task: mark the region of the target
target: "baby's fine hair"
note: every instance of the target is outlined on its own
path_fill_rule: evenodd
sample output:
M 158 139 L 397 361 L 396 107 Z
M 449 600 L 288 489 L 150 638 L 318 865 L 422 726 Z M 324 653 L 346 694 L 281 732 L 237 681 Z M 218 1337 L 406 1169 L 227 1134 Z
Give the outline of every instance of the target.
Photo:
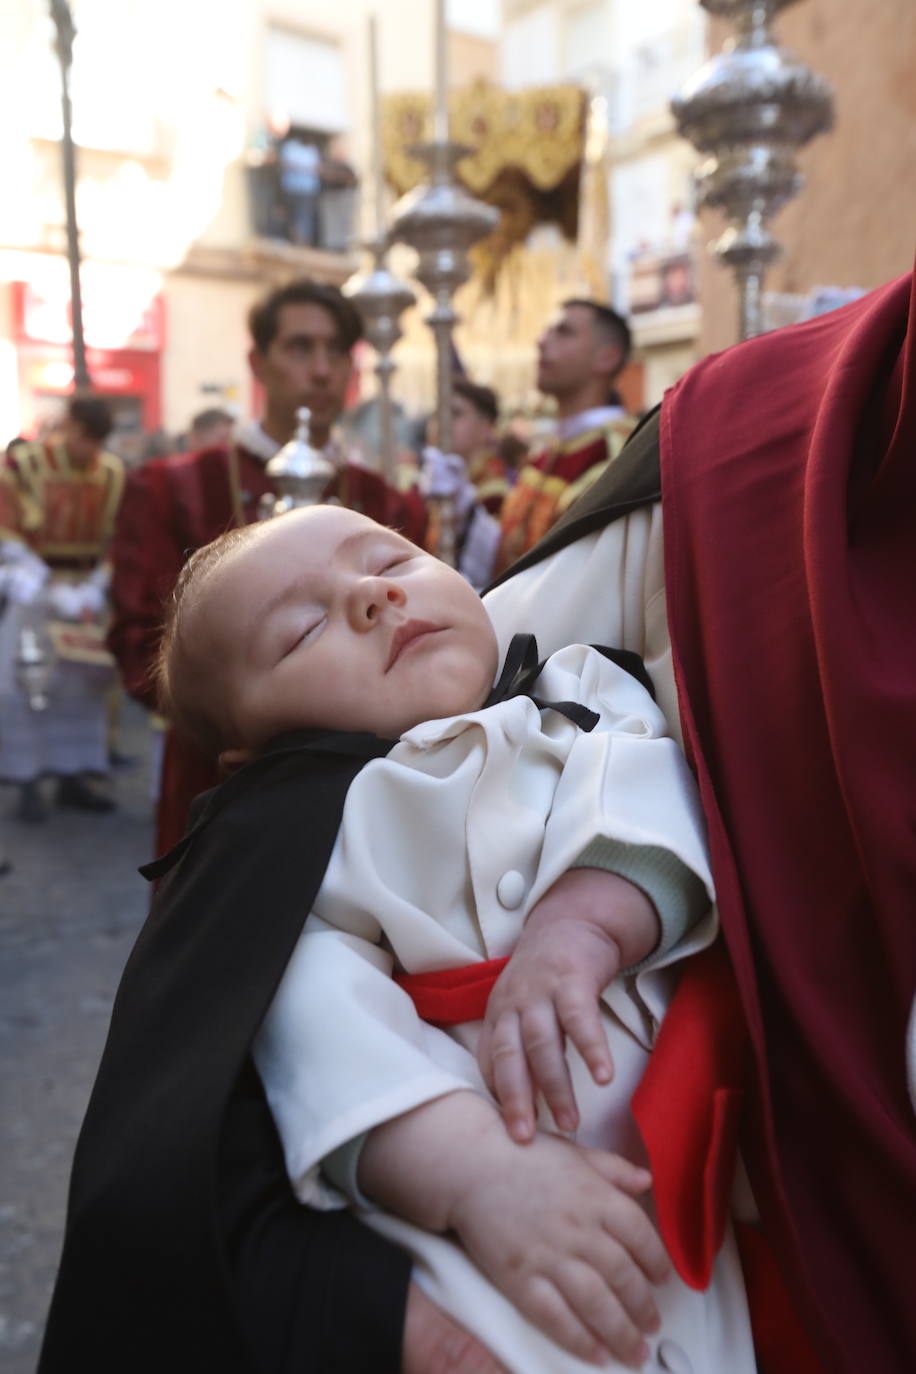
M 163 629 L 157 654 L 151 673 L 159 711 L 174 729 L 192 741 L 205 754 L 215 759 L 226 744 L 218 714 L 212 702 L 208 700 L 208 681 L 205 664 L 195 657 L 183 634 L 185 614 L 211 573 L 233 552 L 251 540 L 259 527 L 255 524 L 228 530 L 206 545 L 190 553 L 164 606 Z

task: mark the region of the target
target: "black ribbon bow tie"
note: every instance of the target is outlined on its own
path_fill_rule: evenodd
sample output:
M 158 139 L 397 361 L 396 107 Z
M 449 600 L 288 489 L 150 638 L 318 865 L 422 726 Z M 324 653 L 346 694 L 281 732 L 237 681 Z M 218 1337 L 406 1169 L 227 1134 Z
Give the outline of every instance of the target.
M 515 634 L 511 640 L 500 675 L 484 705 L 488 707 L 518 695 L 527 695 L 539 709 L 553 709 L 564 715 L 585 732 L 591 732 L 600 719 L 597 714 L 579 703 L 547 701 L 535 695 L 532 689 L 546 661 L 539 661 L 536 639 L 532 634 Z M 654 700 L 656 696 L 654 687 L 642 660 L 636 652 L 597 645 L 591 647 L 635 678 Z
M 579 703 L 567 701 L 557 702 L 545 700 L 537 696 L 532 689 L 544 665 L 539 659 L 536 640 L 532 634 L 515 634 L 511 640 L 499 678 L 484 704 L 485 708 L 520 695 L 527 695 L 540 710 L 551 709 L 564 715 L 585 732 L 593 730 L 600 720 L 599 715 Z

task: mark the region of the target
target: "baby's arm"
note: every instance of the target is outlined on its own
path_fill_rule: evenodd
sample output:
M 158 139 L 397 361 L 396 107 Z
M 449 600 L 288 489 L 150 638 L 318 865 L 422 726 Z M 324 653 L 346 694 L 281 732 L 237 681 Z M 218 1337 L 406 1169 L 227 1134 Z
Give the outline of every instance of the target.
M 649 1174 L 615 1155 L 585 1149 L 554 1136 L 540 1135 L 522 1150 L 506 1137 L 497 1110 L 477 1093 L 459 1090 L 372 1129 L 360 1155 L 359 1180 L 362 1191 L 395 1214 L 433 1233 L 455 1232 L 474 1263 L 530 1321 L 583 1360 L 600 1364 L 613 1357 L 638 1368 L 648 1356 L 643 1335 L 657 1329 L 659 1319 L 650 1284 L 666 1279 L 670 1268 L 660 1241 L 635 1198 L 649 1187 Z
M 665 720 L 645 690 L 628 674 L 585 646 L 571 646 L 549 661 L 537 688 L 549 700 L 580 700 L 598 711 L 598 723 L 592 732 L 579 731 L 568 750 L 547 823 L 532 908 L 509 964 L 492 992 L 477 1055 L 484 1078 L 504 1108 L 512 1137 L 522 1143 L 534 1135 L 535 1091 L 540 1088 L 560 1130 L 575 1130 L 578 1116 L 564 1051 L 566 1037 L 573 1041 L 598 1083 L 608 1082 L 614 1073 L 598 1001 L 621 971 L 632 971 L 648 957 L 667 962 L 689 928 L 709 911 L 711 890 L 702 818 L 695 786 L 680 750 L 666 734 Z M 548 713 L 544 718 L 544 733 L 556 728 Z
M 655 907 L 642 890 L 618 874 L 586 867 L 569 870 L 549 890 L 531 912 L 512 957 L 491 993 L 477 1051 L 482 1073 L 504 1112 L 509 1132 L 520 1144 L 532 1139 L 535 1132 L 535 1089 L 539 1087 L 559 1129 L 570 1133 L 578 1127 L 578 1114 L 564 1049 L 566 1036 L 574 1043 L 597 1083 L 611 1082 L 613 1066 L 600 1009 L 600 996 L 621 970 L 641 962 L 658 944 L 659 922 Z

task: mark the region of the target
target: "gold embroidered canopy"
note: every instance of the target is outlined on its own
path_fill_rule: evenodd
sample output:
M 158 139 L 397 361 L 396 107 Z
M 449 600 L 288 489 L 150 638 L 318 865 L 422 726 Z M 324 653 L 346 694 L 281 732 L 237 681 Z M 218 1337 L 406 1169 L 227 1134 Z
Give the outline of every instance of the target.
M 584 153 L 587 95 L 579 86 L 555 85 L 508 92 L 483 80 L 449 94 L 450 137 L 473 151 L 457 164 L 456 174 L 468 191 L 501 210 L 500 226 L 472 250 L 483 287 L 491 289 L 500 266 L 513 247 L 523 243 L 536 223 L 556 222 L 566 237 L 574 239 L 577 231 L 580 169 Z M 410 156 L 409 148 L 433 138 L 433 110 L 430 95 L 423 93 L 399 93 L 384 97 L 382 113 L 382 153 L 385 178 L 399 196 L 416 187 L 426 176 L 425 166 Z
M 509 169 L 520 172 L 538 192 L 554 191 L 571 173 L 576 173 L 583 154 L 586 96 L 581 88 L 568 85 L 533 87 L 518 91 L 505 91 L 481 79 L 465 89 L 452 91 L 449 97 L 450 137 L 475 150 L 458 165 L 462 181 L 473 194 L 484 198 L 498 176 Z M 402 93 L 386 96 L 383 103 L 382 134 L 385 177 L 400 196 L 420 183 L 425 168 L 408 154 L 411 145 L 432 139 L 432 101 L 427 93 Z

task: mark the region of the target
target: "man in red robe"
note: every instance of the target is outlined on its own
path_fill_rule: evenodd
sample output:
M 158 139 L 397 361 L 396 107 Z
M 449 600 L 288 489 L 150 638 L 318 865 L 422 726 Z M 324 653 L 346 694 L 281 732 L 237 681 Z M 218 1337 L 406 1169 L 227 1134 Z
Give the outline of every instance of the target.
M 324 496 L 401 530 L 408 538 L 422 542 L 426 521 L 425 503 L 416 492 L 398 493 L 373 472 L 348 460 L 332 430 L 343 408 L 352 367 L 351 351 L 362 334 L 356 309 L 332 286 L 301 280 L 274 291 L 253 307 L 249 317 L 251 369 L 265 391 L 262 419 L 238 426 L 230 443 L 151 461 L 128 478 L 111 549 L 113 617 L 108 643 L 119 665 L 127 691 L 153 712 L 157 708 L 151 673 L 159 643 L 163 605 L 188 554 L 228 528 L 257 520 L 259 501 L 270 490 L 265 465 L 294 434 L 297 408 L 307 406 L 311 412 L 311 441 L 332 460 L 337 470 Z M 156 853 L 164 852 L 182 835 L 191 798 L 219 781 L 211 764 L 184 740 L 170 733 L 165 738 L 157 819 Z
M 912 1279 L 916 1215 L 916 1060 L 911 1029 L 916 981 L 916 426 L 916 287 L 908 275 L 839 310 L 702 360 L 673 387 L 593 490 L 487 597 L 497 629 L 534 628 L 542 655 L 573 639 L 614 643 L 642 654 L 673 732 L 680 734 L 699 779 L 729 968 L 719 971 L 720 990 L 733 980 L 741 1013 L 716 1040 L 727 1055 L 746 1046 L 748 1067 L 739 1135 L 770 1259 L 755 1244 L 750 1259 L 781 1279 L 825 1374 L 895 1374 L 916 1367 L 916 1314 Z M 787 1355 L 771 1329 L 781 1298 L 774 1291 L 755 1337 L 764 1374 L 802 1374 L 817 1366 L 799 1344 Z M 710 1102 L 707 1142 L 723 1141 L 739 1125 L 738 1094 L 726 1083 Z M 697 1172 L 679 1199 L 686 1209 L 701 1189 Z M 684 1068 L 687 1085 L 697 1085 L 696 1067 Z
M 586 491 L 621 450 L 634 425 L 618 399 L 613 382 L 628 360 L 632 340 L 627 322 L 610 307 L 590 300 L 567 300 L 538 342 L 538 389 L 557 401 L 557 430 L 545 450 L 526 459 L 500 510 L 501 538 L 495 569 L 499 573 L 532 548 L 578 497 Z
M 31 823 L 47 820 L 48 812 L 40 781 L 47 774 L 57 777 L 55 804 L 94 813 L 109 813 L 116 803 L 88 781 L 109 771 L 109 699 L 115 680 L 115 667 L 104 646 L 109 572 L 106 556 L 125 479 L 122 460 L 103 446 L 114 425 L 110 408 L 101 397 L 79 396 L 69 401 L 59 437 L 36 443 L 18 441 L 9 447 L 6 462 L 17 511 L 18 534 L 43 566 L 46 582 L 27 610 L 23 603 L 5 617 L 0 654 L 0 776 L 20 784 L 19 819 Z M 49 704 L 35 712 L 15 679 L 14 664 L 19 631 L 29 623 L 42 625 L 56 653 Z
M 477 501 L 493 516 L 498 517 L 510 486 L 508 467 L 498 451 L 497 425 L 499 414 L 499 399 L 491 388 L 475 383 L 466 378 L 457 378 L 453 382 L 452 412 L 452 450 L 466 461 L 468 478 L 475 488 Z

